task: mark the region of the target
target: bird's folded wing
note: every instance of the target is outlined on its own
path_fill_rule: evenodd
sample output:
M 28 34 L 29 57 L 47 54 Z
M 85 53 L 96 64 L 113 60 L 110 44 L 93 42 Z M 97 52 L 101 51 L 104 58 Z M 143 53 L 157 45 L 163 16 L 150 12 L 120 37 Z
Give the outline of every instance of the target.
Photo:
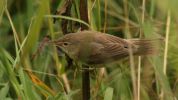
M 111 57 L 119 56 L 118 57 L 120 56 L 121 57 L 128 55 L 128 48 L 124 48 L 126 47 L 122 44 L 116 43 L 109 43 L 104 45 L 106 46 L 99 51 L 102 52 L 103 56 L 104 54 L 105 56 L 110 58 Z
M 91 57 L 94 59 L 95 58 L 101 59 L 102 58 L 106 58 L 104 59 L 110 58 L 114 56 L 121 56 L 121 57 L 125 55 L 128 55 L 128 48 L 123 48 L 125 47 L 121 44 L 115 43 L 106 43 L 106 44 L 99 48 L 100 47 L 96 48 L 93 48 L 92 52 L 90 56 Z

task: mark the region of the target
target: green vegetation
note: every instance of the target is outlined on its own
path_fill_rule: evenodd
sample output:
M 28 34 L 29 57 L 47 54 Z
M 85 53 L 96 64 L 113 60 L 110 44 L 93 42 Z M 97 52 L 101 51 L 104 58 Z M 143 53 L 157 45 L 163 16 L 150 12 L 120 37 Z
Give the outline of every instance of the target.
M 54 40 L 63 35 L 61 25 L 63 19 L 70 20 L 67 28 L 69 32 L 75 32 L 80 30 L 79 23 L 85 24 L 93 30 L 104 32 L 125 38 L 146 38 L 150 39 L 163 38 L 165 41 L 159 45 L 160 50 L 159 54 L 152 56 L 134 57 L 133 62 L 126 58 L 115 64 L 108 65 L 103 69 L 96 68 L 98 69 L 91 71 L 91 99 L 98 100 L 168 100 L 174 100 L 178 99 L 178 46 L 176 45 L 178 42 L 178 30 L 177 26 L 178 20 L 177 21 L 178 15 L 177 10 L 178 4 L 178 0 L 88 0 L 89 24 L 79 19 L 80 12 L 79 11 L 79 6 L 80 0 L 74 0 L 71 9 L 71 16 L 55 15 L 54 12 L 59 9 L 63 8 L 66 0 L 0 0 L 0 100 L 41 100 L 45 99 L 50 100 L 80 100 L 82 96 L 81 89 L 81 70 L 74 67 L 76 66 L 67 67 L 67 62 L 64 56 L 60 52 L 59 55 L 54 45 L 46 45 L 32 60 L 32 56 L 38 48 L 40 43 L 47 34 Z M 55 25 L 53 22 L 53 18 L 57 19 Z

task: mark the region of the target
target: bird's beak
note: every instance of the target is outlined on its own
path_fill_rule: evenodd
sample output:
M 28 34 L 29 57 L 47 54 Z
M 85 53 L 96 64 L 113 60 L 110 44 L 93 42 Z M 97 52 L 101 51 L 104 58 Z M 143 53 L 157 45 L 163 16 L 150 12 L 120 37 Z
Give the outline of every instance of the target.
M 54 41 L 49 41 L 48 43 L 53 45 L 56 46 L 59 56 L 65 56 L 62 54 L 66 54 L 62 47 L 63 42 L 62 42 L 59 40 L 52 40 Z
M 53 40 L 55 41 L 50 41 L 47 43 L 54 45 L 58 47 L 62 46 L 63 42 L 62 42 L 58 40 Z

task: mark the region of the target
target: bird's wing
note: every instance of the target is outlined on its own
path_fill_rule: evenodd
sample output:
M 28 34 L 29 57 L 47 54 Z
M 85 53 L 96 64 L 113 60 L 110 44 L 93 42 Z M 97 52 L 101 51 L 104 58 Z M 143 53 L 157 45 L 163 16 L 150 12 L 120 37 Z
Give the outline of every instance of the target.
M 104 46 L 104 48 L 100 49 L 100 52 L 103 52 L 101 53 L 107 57 L 107 58 L 118 57 L 123 57 L 128 55 L 128 51 L 129 51 L 127 46 L 122 45 L 124 44 L 114 43 L 106 43 Z
M 97 47 L 94 49 L 93 47 L 92 52 L 90 55 L 88 63 L 94 64 L 98 64 L 105 63 L 111 61 L 118 60 L 122 58 L 127 56 L 128 54 L 128 49 L 123 47 L 124 46 L 117 44 L 119 43 L 106 43 L 105 45 Z
M 119 37 L 118 37 L 108 34 L 100 33 L 102 34 L 97 34 L 95 38 L 96 40 L 102 43 L 102 42 L 105 43 L 118 43 L 124 45 L 128 45 L 128 42 L 126 40 Z
M 104 51 L 110 53 L 115 53 L 114 55 L 125 53 L 129 52 L 128 51 L 128 46 L 130 45 L 128 44 L 133 45 L 129 43 L 129 42 L 124 39 L 114 36 L 107 34 L 99 34 L 97 35 L 96 36 L 95 41 L 96 41 L 104 46 L 105 47 L 101 49 Z
M 114 36 L 108 34 L 98 33 L 99 34 L 95 35 L 94 40 L 95 38 L 94 42 L 95 41 L 94 45 L 91 47 L 96 47 L 92 49 L 92 53 L 90 55 L 90 61 L 88 62 L 95 63 L 103 63 L 111 61 L 118 60 L 125 57 L 129 55 L 129 49 L 128 47 L 130 43 L 131 47 L 135 46 L 126 40 L 115 36 Z M 100 45 L 95 45 L 98 44 Z M 134 53 L 134 50 L 133 51 Z

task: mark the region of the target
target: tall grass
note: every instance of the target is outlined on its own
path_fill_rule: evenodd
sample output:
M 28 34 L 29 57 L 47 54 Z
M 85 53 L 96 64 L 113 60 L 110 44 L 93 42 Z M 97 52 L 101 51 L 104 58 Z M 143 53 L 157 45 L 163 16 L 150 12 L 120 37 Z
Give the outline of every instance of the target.
M 89 24 L 79 19 L 79 0 L 74 0 L 71 12 L 71 16 L 54 15 L 55 10 L 60 9 L 63 7 L 65 0 L 0 0 L 0 96 L 2 100 L 12 100 L 16 99 L 29 100 L 41 100 L 45 99 L 54 100 L 52 99 L 61 100 L 73 99 L 76 100 L 81 99 L 81 71 L 74 68 L 67 68 L 66 60 L 61 57 L 54 46 L 50 45 L 46 46 L 37 56 L 34 60 L 31 59 L 32 55 L 37 49 L 40 43 L 45 36 L 46 35 L 50 35 L 54 39 L 59 38 L 62 34 L 60 23 L 62 19 L 70 20 L 68 29 L 74 31 L 79 30 L 78 23 L 84 24 L 90 27 L 90 29 L 99 31 L 125 38 L 129 35 L 129 38 L 148 38 L 150 39 L 161 38 L 165 39 L 158 46 L 160 50 L 159 54 L 151 56 L 134 57 L 133 56 L 130 64 L 128 57 L 115 64 L 111 64 L 101 70 L 97 69 L 91 72 L 91 93 L 92 99 L 99 100 L 159 100 L 176 100 L 178 97 L 178 50 L 177 42 L 178 44 L 177 11 L 178 1 L 174 0 L 93 0 L 88 0 Z M 54 17 L 58 19 L 57 23 L 53 24 L 53 19 Z

